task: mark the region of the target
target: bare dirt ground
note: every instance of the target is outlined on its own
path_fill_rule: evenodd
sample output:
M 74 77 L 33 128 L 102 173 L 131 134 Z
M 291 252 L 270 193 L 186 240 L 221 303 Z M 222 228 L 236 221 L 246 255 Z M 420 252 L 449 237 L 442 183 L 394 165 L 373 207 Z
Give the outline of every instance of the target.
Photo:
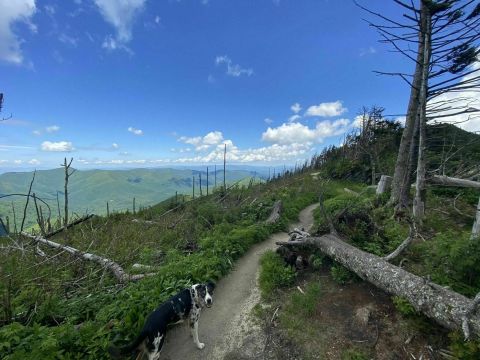
M 250 311 L 260 300 L 260 294 L 257 283 L 260 257 L 265 251 L 276 248 L 275 241 L 288 241 L 288 234 L 283 232 L 274 234 L 267 240 L 251 248 L 236 264 L 231 273 L 217 283 L 213 307 L 202 312 L 199 325 L 199 340 L 205 343 L 205 347 L 202 351 L 196 348 L 190 336 L 190 332 L 187 325 L 173 327 L 167 334 L 166 343 L 163 349 L 161 358 L 168 360 L 223 359 L 255 359 L 262 358 L 265 346 L 265 334 L 260 326 L 254 322 Z M 317 205 L 313 204 L 299 213 L 299 223 L 292 224 L 290 228 L 303 227 L 308 231 L 313 224 L 313 211 Z
M 366 282 L 358 280 L 341 286 L 333 280 L 328 269 L 324 269 L 320 272 L 300 274 L 297 283 L 303 289 L 315 282 L 320 284 L 321 292 L 314 312 L 309 319 L 302 319 L 297 326 L 293 314 L 274 321 L 270 321 L 266 331 L 270 334 L 265 353 L 268 359 L 282 360 L 299 359 L 321 359 L 336 360 L 361 358 L 344 356 L 348 350 L 365 354 L 361 359 L 390 360 L 416 359 L 431 360 L 442 358 L 438 352 L 446 346 L 446 332 L 437 325 L 426 320 L 414 321 L 406 319 L 396 311 L 390 296 Z M 278 318 L 281 318 L 289 293 L 280 294 L 272 309 L 279 306 Z M 294 287 L 290 292 L 298 291 Z

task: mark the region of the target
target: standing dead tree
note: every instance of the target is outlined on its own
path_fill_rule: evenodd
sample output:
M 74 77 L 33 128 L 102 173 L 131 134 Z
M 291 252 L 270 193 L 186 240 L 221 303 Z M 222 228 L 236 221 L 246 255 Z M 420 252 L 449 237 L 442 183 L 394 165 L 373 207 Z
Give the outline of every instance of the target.
M 223 192 L 226 193 L 226 157 L 227 145 L 225 142 L 224 147 L 224 153 L 223 170 Z
M 356 142 L 357 151 L 356 152 L 357 156 L 362 154 L 368 156 L 370 164 L 371 178 L 371 184 L 376 185 L 376 176 L 378 169 L 379 159 L 379 155 L 382 144 L 379 144 L 379 140 L 377 136 L 377 129 L 381 126 L 381 122 L 383 119 L 384 108 L 376 106 L 372 106 L 371 108 L 364 107 L 359 115 L 361 120 L 360 132 Z
M 33 184 L 35 179 L 36 171 L 34 171 L 30 184 L 27 196 L 26 203 L 24 209 L 23 216 L 20 229 L 20 232 L 22 232 L 24 228 L 25 222 L 27 215 L 27 210 L 29 202 L 31 192 Z
M 380 34 L 383 42 L 391 44 L 397 52 L 414 62 L 415 68 L 413 75 L 395 72 L 376 72 L 380 74 L 398 76 L 408 83 L 411 90 L 405 125 L 397 157 L 390 203 L 396 205 L 396 209 L 408 207 L 411 176 L 416 149 L 418 148 L 416 191 L 413 212 L 418 220 L 423 219 L 425 208 L 426 157 L 426 121 L 435 121 L 462 115 L 470 117 L 480 111 L 480 105 L 458 93 L 474 92 L 480 88 L 478 72 L 480 68 L 477 63 L 480 18 L 480 6 L 471 0 L 448 0 L 443 1 L 421 0 L 418 8 L 413 2 L 405 3 L 399 0 L 393 0 L 406 11 L 401 22 L 387 17 L 358 5 L 379 20 L 381 24 L 369 22 Z M 418 147 L 415 135 L 418 130 Z M 416 46 L 416 51 L 411 50 L 411 46 Z
M 479 200 L 476 211 L 476 215 L 474 223 L 472 229 L 471 240 L 480 238 L 480 197 Z
M 68 163 L 67 162 L 67 158 L 64 158 L 64 163 L 60 165 L 65 168 L 64 169 L 65 174 L 64 191 L 64 220 L 63 224 L 66 231 L 67 230 L 69 217 L 68 206 L 69 206 L 68 199 L 68 185 L 69 179 L 73 174 L 76 170 L 74 169 L 70 170 L 72 162 L 73 162 L 73 158 L 72 157 Z

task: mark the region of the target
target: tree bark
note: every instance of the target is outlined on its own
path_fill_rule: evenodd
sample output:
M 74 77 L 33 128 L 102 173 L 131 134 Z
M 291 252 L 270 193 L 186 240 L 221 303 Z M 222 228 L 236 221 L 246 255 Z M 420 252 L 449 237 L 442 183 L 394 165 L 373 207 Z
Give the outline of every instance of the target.
M 126 272 L 125 271 L 122 266 L 112 260 L 100 256 L 95 254 L 84 252 L 70 246 L 65 245 L 54 242 L 46 239 L 40 236 L 33 236 L 22 231 L 22 235 L 32 239 L 36 242 L 42 244 L 46 245 L 53 248 L 61 250 L 78 257 L 86 261 L 91 261 L 96 263 L 108 269 L 112 275 L 116 278 L 119 283 L 125 283 L 131 281 L 136 281 L 148 276 L 156 275 L 153 273 L 145 274 L 131 275 Z
M 275 223 L 279 220 L 282 209 L 282 204 L 281 200 L 277 200 L 274 204 L 271 213 L 266 221 L 267 224 L 271 224 Z
M 480 337 L 480 311 L 470 311 L 474 302 L 464 296 L 430 282 L 423 278 L 410 273 L 394 265 L 375 255 L 363 251 L 344 242 L 337 236 L 331 234 L 318 237 L 310 237 L 299 241 L 277 242 L 277 245 L 286 246 L 311 246 L 315 247 L 356 274 L 361 278 L 380 288 L 388 293 L 406 298 L 415 309 L 448 329 L 455 330 L 462 330 L 465 318 L 470 332 Z
M 431 51 L 431 44 L 430 40 L 431 34 L 431 18 L 430 11 L 426 5 L 422 10 L 422 14 L 424 18 L 425 25 L 423 37 L 424 37 L 424 52 L 422 68 L 421 85 L 419 100 L 419 108 L 418 129 L 419 133 L 418 154 L 415 189 L 415 195 L 413 205 L 413 214 L 417 221 L 421 223 L 425 215 L 426 187 L 426 158 L 425 154 L 426 150 L 426 107 L 428 86 L 428 82 Z
M 391 205 L 397 205 L 401 207 L 408 207 L 408 193 L 410 189 L 410 178 L 409 167 L 410 153 L 412 150 L 411 143 L 413 139 L 416 118 L 418 111 L 420 90 L 422 78 L 422 70 L 424 55 L 424 42 L 423 31 L 425 24 L 424 18 L 422 18 L 418 35 L 418 46 L 415 70 L 410 95 L 406 118 L 405 127 L 402 133 L 401 142 L 399 147 L 393 180 L 392 191 L 390 201 Z M 423 15 L 425 6 L 422 1 L 420 2 Z
M 433 175 L 428 181 L 435 184 L 442 185 L 456 187 L 477 188 L 480 189 L 480 182 L 469 180 L 438 175 Z
M 380 195 L 388 191 L 391 187 L 392 182 L 393 178 L 390 176 L 386 175 L 382 175 L 378 184 L 376 191 L 376 195 Z
M 480 238 L 480 197 L 478 202 L 476 214 L 476 218 L 473 225 L 472 229 L 471 240 Z

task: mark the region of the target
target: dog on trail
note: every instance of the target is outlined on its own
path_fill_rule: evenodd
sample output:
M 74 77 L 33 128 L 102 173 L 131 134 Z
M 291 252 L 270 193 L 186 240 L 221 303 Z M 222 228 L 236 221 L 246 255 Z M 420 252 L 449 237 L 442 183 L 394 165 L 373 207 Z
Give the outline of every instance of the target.
M 124 347 L 118 348 L 113 346 L 109 348 L 110 355 L 114 358 L 119 358 L 131 354 L 135 351 L 139 351 L 137 359 L 141 359 L 143 354 L 147 354 L 148 360 L 158 360 L 165 340 L 167 325 L 182 322 L 188 318 L 193 340 L 198 349 L 203 349 L 206 345 L 200 342 L 198 336 L 198 323 L 201 310 L 205 307 L 210 308 L 214 302 L 212 297 L 215 286 L 211 281 L 205 284 L 197 284 L 185 289 L 168 299 L 149 315 L 139 336 L 130 344 Z

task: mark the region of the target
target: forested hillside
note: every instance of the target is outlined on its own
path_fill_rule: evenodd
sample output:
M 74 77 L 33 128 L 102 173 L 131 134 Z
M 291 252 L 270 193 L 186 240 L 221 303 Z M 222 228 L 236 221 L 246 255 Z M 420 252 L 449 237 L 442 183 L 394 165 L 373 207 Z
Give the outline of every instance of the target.
M 102 215 L 107 213 L 107 201 L 111 212 L 133 210 L 133 200 L 135 197 L 136 209 L 151 206 L 177 193 L 192 196 L 192 185 L 195 181 L 196 193 L 200 194 L 200 175 L 202 183 L 202 190 L 206 195 L 207 187 L 206 166 L 204 170 L 172 169 L 167 168 L 120 170 L 77 170 L 69 180 L 69 203 L 70 211 L 81 216 L 87 213 Z M 38 198 L 43 200 L 49 205 L 53 219 L 57 219 L 57 193 L 59 200 L 60 208 L 63 209 L 64 195 L 64 169 L 38 170 L 31 190 Z M 0 197 L 9 194 L 26 194 L 33 176 L 33 172 L 17 172 L 0 174 Z M 5 221 L 6 215 L 13 222 L 12 200 L 17 219 L 21 216 L 25 203 L 25 198 L 20 196 L 0 198 L 0 217 Z M 237 169 L 226 171 L 226 181 L 228 185 L 238 181 L 248 184 L 251 178 L 260 181 L 269 174 Z M 223 170 L 210 168 L 209 172 L 208 185 L 210 191 L 223 184 Z M 36 216 L 33 201 L 28 208 L 28 215 L 25 226 L 30 227 L 36 223 Z

